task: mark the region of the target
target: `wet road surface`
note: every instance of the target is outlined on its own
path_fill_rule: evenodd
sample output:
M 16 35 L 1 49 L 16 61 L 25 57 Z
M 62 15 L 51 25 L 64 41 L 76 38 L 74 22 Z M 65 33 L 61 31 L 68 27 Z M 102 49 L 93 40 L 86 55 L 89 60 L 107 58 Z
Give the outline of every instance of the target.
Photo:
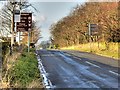
M 38 53 L 42 61 L 44 67 L 47 73 L 47 77 L 48 77 L 52 84 L 55 88 L 118 88 L 119 84 L 118 83 L 118 76 L 119 78 L 118 72 L 118 68 L 113 67 L 96 62 L 91 62 L 93 61 L 82 58 L 79 58 L 68 54 L 61 51 L 49 50 L 39 50 Z

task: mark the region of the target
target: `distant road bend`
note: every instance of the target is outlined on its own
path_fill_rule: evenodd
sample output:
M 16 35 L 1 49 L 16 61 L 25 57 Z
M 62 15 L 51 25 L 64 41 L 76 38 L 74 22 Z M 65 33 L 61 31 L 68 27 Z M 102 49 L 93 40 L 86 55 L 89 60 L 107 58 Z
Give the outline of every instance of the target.
M 117 68 L 103 64 L 96 62 L 92 62 L 92 60 L 87 59 L 83 58 L 79 58 L 75 56 L 71 55 L 61 51 L 51 50 L 38 50 L 39 55 L 42 61 L 44 67 L 47 73 L 48 77 L 52 84 L 55 88 L 118 88 L 119 86 L 118 79 L 119 75 L 118 72 L 118 68 Z

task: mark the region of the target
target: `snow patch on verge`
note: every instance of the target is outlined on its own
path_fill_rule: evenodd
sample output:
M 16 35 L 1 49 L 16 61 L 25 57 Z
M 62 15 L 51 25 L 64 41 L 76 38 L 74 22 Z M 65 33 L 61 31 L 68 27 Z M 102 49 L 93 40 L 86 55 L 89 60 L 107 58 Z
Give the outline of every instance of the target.
M 48 89 L 52 89 L 53 87 L 52 83 L 51 82 L 47 77 L 48 74 L 46 72 L 42 63 L 42 59 L 41 61 L 39 54 L 38 56 L 38 51 L 36 49 L 36 54 L 38 62 L 38 66 L 40 73 L 40 74 L 42 78 L 44 87 Z

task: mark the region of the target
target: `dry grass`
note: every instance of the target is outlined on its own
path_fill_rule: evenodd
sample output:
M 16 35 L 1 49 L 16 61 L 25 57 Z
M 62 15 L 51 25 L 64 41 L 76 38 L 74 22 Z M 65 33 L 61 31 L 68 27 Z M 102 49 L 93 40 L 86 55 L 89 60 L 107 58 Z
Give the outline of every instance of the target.
M 99 43 L 93 43 L 89 44 L 91 43 L 77 45 L 68 47 L 64 47 L 60 49 L 65 50 L 77 50 L 81 51 L 90 52 L 100 55 L 110 57 L 117 59 L 119 58 L 118 55 L 119 55 L 118 52 L 118 45 L 119 47 L 118 43 L 107 43 L 107 46 L 106 45 L 104 42 L 100 42 L 102 43 L 97 44 Z M 108 46 L 108 49 L 107 47 Z
M 2 75 L 1 86 L 3 88 L 9 88 L 10 86 L 10 80 L 7 76 L 9 71 L 14 65 L 14 64 L 16 61 L 18 56 L 20 56 L 20 53 L 13 53 L 13 55 L 12 56 L 6 55 L 8 57 L 6 57 L 4 62 L 6 63 L 3 63 L 3 66 L 5 66 L 1 69 L 5 68 L 5 71 L 2 71 Z
M 42 82 L 42 80 L 36 79 L 32 81 L 27 87 L 28 88 L 44 88 Z M 41 82 L 40 83 L 40 81 L 41 81 Z

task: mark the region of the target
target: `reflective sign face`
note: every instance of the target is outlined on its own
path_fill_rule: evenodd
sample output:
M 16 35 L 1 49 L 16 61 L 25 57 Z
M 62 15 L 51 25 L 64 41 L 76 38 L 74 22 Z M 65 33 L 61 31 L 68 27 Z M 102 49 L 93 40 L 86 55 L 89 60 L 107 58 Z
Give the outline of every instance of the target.
M 14 15 L 14 22 L 20 22 L 20 15 Z
M 17 23 L 17 31 L 23 32 L 26 31 L 31 31 L 32 23 L 32 13 L 21 13 L 21 17 L 20 22 Z
M 90 27 L 93 28 L 97 27 L 97 24 L 90 24 Z
M 90 24 L 90 27 L 91 35 L 98 35 L 99 34 L 98 29 L 98 25 L 96 24 Z

